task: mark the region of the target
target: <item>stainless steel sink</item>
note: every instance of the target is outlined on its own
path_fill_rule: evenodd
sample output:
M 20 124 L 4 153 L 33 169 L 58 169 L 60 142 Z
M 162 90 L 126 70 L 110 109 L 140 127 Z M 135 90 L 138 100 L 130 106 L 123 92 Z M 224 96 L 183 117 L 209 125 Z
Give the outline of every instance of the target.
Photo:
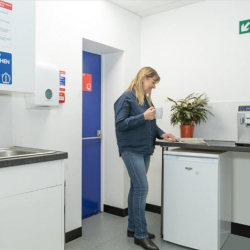
M 11 158 L 18 157 L 16 158 L 23 157 L 34 156 L 39 155 L 43 155 L 55 153 L 57 151 L 39 149 L 30 148 L 13 146 L 14 147 L 4 148 L 0 148 L 0 159 Z

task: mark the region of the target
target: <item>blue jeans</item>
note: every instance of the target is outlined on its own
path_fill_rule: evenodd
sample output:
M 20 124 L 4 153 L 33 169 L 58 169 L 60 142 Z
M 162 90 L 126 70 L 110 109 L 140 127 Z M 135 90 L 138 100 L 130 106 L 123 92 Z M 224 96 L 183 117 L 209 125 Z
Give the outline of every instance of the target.
M 140 239 L 148 237 L 147 226 L 145 215 L 146 198 L 148 193 L 148 188 L 147 173 L 149 166 L 150 161 L 150 157 L 148 154 L 147 156 L 132 152 L 126 151 L 121 154 L 121 156 L 126 166 L 131 181 L 130 182 L 131 185 L 128 197 L 128 230 L 135 232 L 134 236 Z

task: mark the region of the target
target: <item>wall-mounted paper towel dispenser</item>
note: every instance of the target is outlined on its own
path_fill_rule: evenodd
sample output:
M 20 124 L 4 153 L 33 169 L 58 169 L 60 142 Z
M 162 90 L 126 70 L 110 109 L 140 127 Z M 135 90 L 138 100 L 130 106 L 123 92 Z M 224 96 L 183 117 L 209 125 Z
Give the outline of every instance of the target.
M 53 64 L 49 63 L 40 63 L 40 62 L 36 64 L 36 77 L 35 90 L 35 94 L 26 94 L 25 97 L 26 104 L 26 108 L 31 109 L 50 109 L 54 107 L 58 107 L 59 105 L 59 70 L 57 66 Z

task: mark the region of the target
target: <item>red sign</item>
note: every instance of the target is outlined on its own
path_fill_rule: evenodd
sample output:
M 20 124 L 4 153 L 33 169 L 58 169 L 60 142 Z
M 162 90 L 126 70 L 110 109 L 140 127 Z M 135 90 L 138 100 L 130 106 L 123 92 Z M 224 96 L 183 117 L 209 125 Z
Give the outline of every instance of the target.
M 7 2 L 5 2 L 1 0 L 0 1 L 0 8 L 4 8 L 10 10 L 12 10 L 12 4 Z
M 82 78 L 82 89 L 83 91 L 87 91 L 91 92 L 92 90 L 92 75 L 90 74 L 83 73 Z
M 63 92 L 59 92 L 59 103 L 65 103 L 65 93 Z

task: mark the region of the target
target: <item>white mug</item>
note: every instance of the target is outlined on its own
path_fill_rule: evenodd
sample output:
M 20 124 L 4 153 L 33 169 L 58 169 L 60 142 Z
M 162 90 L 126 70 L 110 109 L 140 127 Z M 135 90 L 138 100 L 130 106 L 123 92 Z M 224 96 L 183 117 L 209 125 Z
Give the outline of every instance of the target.
M 155 108 L 156 113 L 155 114 L 155 119 L 161 119 L 163 114 L 163 108 Z

